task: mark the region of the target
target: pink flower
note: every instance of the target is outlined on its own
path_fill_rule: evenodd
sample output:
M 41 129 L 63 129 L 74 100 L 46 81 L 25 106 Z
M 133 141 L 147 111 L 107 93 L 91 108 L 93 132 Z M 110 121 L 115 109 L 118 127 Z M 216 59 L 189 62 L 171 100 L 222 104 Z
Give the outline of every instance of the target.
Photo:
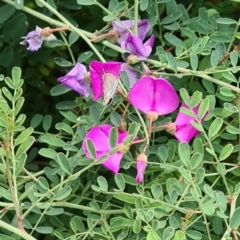
M 142 182 L 144 174 L 147 164 L 147 156 L 143 153 L 142 153 L 138 155 L 136 165 L 137 169 L 137 173 L 136 180 L 138 183 Z
M 126 50 L 130 53 L 137 56 L 139 60 L 145 60 L 149 56 L 152 51 L 152 47 L 154 43 L 155 39 L 155 36 L 153 35 L 143 44 L 142 40 L 138 37 L 136 35 L 132 34 L 129 33 L 126 37 L 125 42 L 124 40 L 121 44 L 121 47 Z
M 107 124 L 103 124 L 105 125 L 98 126 L 94 126 L 87 134 L 84 139 L 83 144 L 83 149 L 85 153 L 87 158 L 91 158 L 86 146 L 87 139 L 91 140 L 95 148 L 96 154 L 96 158 L 98 161 L 100 157 L 108 153 L 111 149 L 111 147 L 109 141 L 109 137 L 112 126 L 111 126 Z M 104 166 L 116 174 L 119 170 L 121 161 L 123 156 L 122 152 L 118 151 L 106 159 L 103 163 Z M 126 137 L 128 136 L 128 132 L 126 131 L 119 131 L 118 134 L 118 144 L 121 144 Z
M 129 32 L 126 28 L 131 29 L 129 30 L 134 30 L 134 21 L 132 20 L 124 20 L 126 21 L 117 22 L 119 21 L 114 21 L 112 22 L 113 28 L 113 30 L 117 32 L 118 36 L 117 42 L 120 44 L 124 41 L 126 37 Z M 142 19 L 144 20 L 139 20 L 137 21 L 138 27 L 138 36 L 141 41 L 143 41 L 147 34 L 150 28 L 150 24 L 149 24 L 147 19 Z
M 103 85 L 105 73 L 109 73 L 112 77 L 108 80 L 112 80 L 110 82 L 106 82 L 107 85 L 106 85 L 109 89 L 108 93 L 117 89 L 112 89 L 117 87 L 117 83 L 114 82 L 118 80 L 120 72 L 121 64 L 120 62 L 108 62 L 104 63 L 96 61 L 92 61 L 90 64 L 90 74 L 92 86 L 93 94 L 93 100 L 95 101 L 104 96 L 104 90 L 108 90 L 108 89 L 104 88 L 104 83 Z
M 60 82 L 67 87 L 72 89 L 73 90 L 86 97 L 88 97 L 90 94 L 90 83 L 85 80 L 85 77 L 87 72 L 86 67 L 78 62 L 71 70 L 70 72 L 69 72 L 64 76 L 57 79 Z
M 176 119 L 174 123 L 171 123 L 167 125 L 171 128 L 173 128 L 173 131 L 172 131 L 176 138 L 181 142 L 188 142 L 194 137 L 200 134 L 202 132 L 200 132 L 194 128 L 191 124 L 191 121 L 195 121 L 197 118 L 199 109 L 199 105 L 195 107 L 192 110 L 196 116 L 196 118 L 191 117 L 179 111 L 179 112 Z M 189 109 L 189 107 L 183 102 L 181 106 L 182 107 Z M 208 111 L 206 114 L 200 121 L 201 121 L 202 123 L 209 113 Z
M 145 76 L 138 80 L 130 91 L 129 96 L 129 100 L 132 105 L 138 109 L 146 114 L 150 112 L 155 112 L 159 115 L 164 115 L 172 112 L 178 107 L 179 103 L 178 97 L 176 92 L 171 84 L 166 80 L 162 78 L 155 79 L 150 76 Z

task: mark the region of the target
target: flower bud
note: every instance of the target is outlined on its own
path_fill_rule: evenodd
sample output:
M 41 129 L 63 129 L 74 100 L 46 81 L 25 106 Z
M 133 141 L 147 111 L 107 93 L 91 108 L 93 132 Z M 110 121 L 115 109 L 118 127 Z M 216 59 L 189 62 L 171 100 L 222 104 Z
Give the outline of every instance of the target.
M 167 132 L 173 135 L 175 133 L 176 129 L 176 124 L 174 123 L 167 123 L 164 128 Z
M 137 172 L 136 180 L 138 183 L 142 182 L 144 174 L 147 164 L 147 156 L 143 153 L 142 153 L 138 155 L 137 158 L 136 164 Z
M 131 65 L 135 64 L 139 62 L 139 60 L 137 56 L 133 54 L 130 54 L 127 58 L 127 62 L 130 66 Z

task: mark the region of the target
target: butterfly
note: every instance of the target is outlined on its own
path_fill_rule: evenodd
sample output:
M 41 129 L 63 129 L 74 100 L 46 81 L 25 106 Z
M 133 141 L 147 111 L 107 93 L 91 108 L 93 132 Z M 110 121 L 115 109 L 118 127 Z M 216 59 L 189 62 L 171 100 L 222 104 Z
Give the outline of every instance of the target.
M 103 86 L 103 106 L 105 106 L 111 104 L 113 98 L 117 90 L 118 85 L 118 81 L 115 77 L 115 76 L 110 73 L 106 72 L 106 74 L 105 72 L 102 78 L 103 82 L 102 88 Z

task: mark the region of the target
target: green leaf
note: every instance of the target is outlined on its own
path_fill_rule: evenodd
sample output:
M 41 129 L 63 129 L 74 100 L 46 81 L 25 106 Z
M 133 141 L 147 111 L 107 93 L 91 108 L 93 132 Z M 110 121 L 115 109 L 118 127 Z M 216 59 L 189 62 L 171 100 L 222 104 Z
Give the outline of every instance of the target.
M 91 106 L 90 109 L 90 114 L 93 120 L 96 125 L 100 124 L 100 112 L 99 108 L 95 106 Z
M 59 110 L 72 110 L 74 108 L 78 107 L 78 103 L 77 103 L 73 101 L 63 101 L 61 102 L 60 102 L 56 104 L 56 108 Z
M 163 238 L 164 240 L 168 240 L 172 239 L 173 236 L 175 231 L 174 228 L 170 227 L 166 227 L 168 228 L 165 228 L 163 234 Z
M 44 41 L 44 47 L 51 48 L 61 47 L 65 46 L 65 44 L 62 40 L 58 39 L 57 40 L 49 41 Z
M 12 198 L 10 191 L 11 190 L 6 190 L 6 189 L 0 186 L 0 196 L 12 202 L 13 201 Z
M 219 54 L 217 50 L 213 50 L 211 54 L 210 61 L 212 68 L 215 69 L 217 67 L 219 59 Z
M 141 0 L 140 5 L 140 9 L 141 11 L 145 11 L 147 9 L 149 2 L 148 0 Z
M 99 186 L 102 191 L 108 191 L 108 183 L 106 179 L 102 176 L 98 176 L 100 177 L 97 177 L 97 181 Z
M 38 125 L 42 122 L 43 116 L 41 114 L 36 114 L 32 119 L 31 118 L 30 127 L 35 128 L 38 126 L 40 126 Z
M 63 116 L 68 120 L 73 123 L 77 123 L 77 115 L 71 111 L 59 111 L 62 116 Z
M 14 146 L 16 146 L 23 142 L 28 137 L 33 133 L 33 129 L 34 128 L 30 127 L 26 129 L 20 134 L 15 138 Z
M 23 106 L 25 99 L 22 97 L 21 97 L 17 100 L 15 108 L 15 115 L 17 115 L 19 113 Z
M 24 0 L 14 0 L 14 4 L 17 10 L 18 8 L 18 10 L 22 9 L 22 8 L 24 4 Z
M 45 158 L 49 158 L 55 160 L 57 155 L 57 152 L 52 149 L 48 148 L 41 148 L 38 153 L 42 156 L 47 157 Z
M 217 18 L 216 21 L 218 24 L 227 24 L 228 25 L 233 24 L 237 24 L 237 23 L 234 19 L 226 18 Z
M 2 88 L 2 92 L 4 96 L 5 97 L 10 101 L 12 102 L 13 100 L 13 96 L 9 90 L 7 89 L 9 88 L 3 87 Z
M 179 230 L 178 229 L 175 233 L 173 240 L 187 240 L 186 236 L 184 232 L 185 231 Z
M 59 57 L 55 57 L 54 60 L 54 61 L 58 66 L 63 67 L 73 67 L 73 63 L 69 61 Z
M 190 150 L 189 145 L 185 142 L 181 142 L 178 147 L 178 151 L 181 162 L 187 167 L 189 167 L 190 157 Z
M 191 158 L 190 163 L 190 168 L 191 170 L 195 170 L 200 166 L 201 166 L 203 160 L 203 156 L 202 154 L 198 152 L 194 152 L 194 153 Z
M 230 53 L 230 57 L 231 63 L 233 67 L 237 66 L 238 60 L 238 53 L 234 51 L 233 51 L 231 52 Z
M 141 220 L 140 219 L 136 219 L 134 220 L 133 229 L 133 233 L 137 234 L 141 232 L 142 227 L 141 224 Z
M 205 115 L 206 115 L 209 110 L 209 99 L 206 98 L 205 100 L 204 98 L 200 104 L 198 113 L 198 117 L 199 119 L 203 119 Z
M 49 128 L 50 129 L 52 121 L 52 116 L 50 115 L 45 115 L 43 119 L 43 128 L 45 132 L 48 132 Z
M 14 13 L 16 9 L 12 6 L 8 4 L 3 5 L 0 9 L 0 24 L 1 24 L 8 20 Z
M 126 216 L 131 219 L 133 218 L 133 213 L 132 209 L 128 204 L 124 204 L 124 208 L 123 209 Z
M 64 213 L 64 209 L 62 208 L 49 208 L 51 209 L 47 210 L 45 214 L 49 216 L 53 216 L 60 215 Z
M 35 142 L 35 138 L 32 136 L 30 136 L 26 138 L 21 144 L 18 148 L 16 154 L 16 158 L 18 158 L 22 155 L 20 154 L 26 153 L 33 144 Z
M 181 40 L 174 35 L 169 33 L 165 33 L 164 36 L 165 39 L 171 44 L 176 47 L 177 46 L 181 45 L 181 46 L 185 47 L 184 43 L 181 41 L 183 40 Z
M 197 91 L 192 95 L 191 102 L 191 108 L 193 108 L 199 105 L 202 100 L 202 92 L 198 91 Z
M 83 63 L 90 59 L 93 55 L 93 52 L 91 51 L 86 51 L 79 56 L 77 61 L 81 63 Z M 86 0 L 82 0 L 84 1 Z
M 74 222 L 75 225 L 77 230 L 79 231 L 77 232 L 84 232 L 85 231 L 85 227 L 82 220 L 79 216 L 76 216 L 72 217 L 72 218 L 70 222 Z
M 73 31 L 69 34 L 69 40 L 68 41 L 70 46 L 76 42 L 76 40 L 77 42 L 80 36 L 79 34 Z
M 87 149 L 89 154 L 91 155 L 91 158 L 95 159 L 96 158 L 96 154 L 94 145 L 91 140 L 92 139 L 87 139 L 86 144 Z
M 17 176 L 21 173 L 23 168 L 24 168 L 26 162 L 27 156 L 27 155 L 28 154 L 24 153 L 22 154 L 21 154 L 19 158 L 17 160 L 15 174 Z
M 225 164 L 221 163 L 217 164 L 217 171 L 220 175 L 225 176 L 227 172 L 226 173 L 226 169 Z
M 215 199 L 215 194 L 213 190 L 209 185 L 205 184 L 204 187 L 204 189 L 207 195 L 214 199 Z
M 186 232 L 185 232 L 187 236 L 191 239 L 197 240 L 201 240 L 202 238 L 202 234 L 200 232 L 193 230 L 186 230 Z
M 228 158 L 232 153 L 234 148 L 232 144 L 227 144 L 221 151 L 219 158 L 219 161 L 222 161 Z
M 233 214 L 230 219 L 230 227 L 231 229 L 235 228 L 237 229 L 240 225 L 240 207 L 236 208 L 234 212 L 233 213 Z
M 111 112 L 110 116 L 110 120 L 113 125 L 117 127 L 119 127 L 121 124 L 121 116 L 116 112 Z
M 65 199 L 71 194 L 72 190 L 72 188 L 68 185 L 66 186 L 65 186 L 61 189 L 54 195 L 54 199 L 57 201 L 61 201 Z
M 175 53 L 177 57 L 180 57 L 182 54 L 184 49 L 182 45 L 178 45 L 175 49 Z
M 57 156 L 57 161 L 63 171 L 69 175 L 73 174 L 72 173 L 72 169 L 69 161 L 66 156 L 62 153 L 58 153 Z
M 73 136 L 74 134 L 73 130 L 67 123 L 61 122 L 62 123 L 57 123 L 55 126 L 56 129 L 60 131 L 63 131 Z
M 235 95 L 235 93 L 233 91 L 226 87 L 221 87 L 220 90 L 221 95 L 228 97 L 234 97 Z
M 36 231 L 37 232 L 43 234 L 51 234 L 53 232 L 53 228 L 51 227 L 39 226 L 35 229 Z
M 223 192 L 218 191 L 217 193 L 216 191 L 216 199 L 220 209 L 222 212 L 225 212 L 227 208 L 227 202 L 228 202 L 226 198 L 226 197 Z
M 117 146 L 118 140 L 118 129 L 115 127 L 111 128 L 111 129 L 109 137 L 109 141 L 111 148 L 113 148 Z
M 40 141 L 46 143 L 51 146 L 60 147 L 64 147 L 62 146 L 66 143 L 63 140 L 54 136 L 46 134 L 40 136 Z
M 129 135 L 132 135 L 132 139 L 134 139 L 137 135 L 139 131 L 140 127 L 140 124 L 135 122 L 132 122 L 129 127 L 128 130 Z
M 47 181 L 44 177 L 39 177 L 38 180 L 39 185 L 44 189 L 47 190 L 49 190 L 49 185 Z
M 119 174 L 117 174 L 114 176 L 115 182 L 118 187 L 121 191 L 124 191 L 125 187 L 125 181 L 122 175 L 118 173 Z
M 177 72 L 177 67 L 174 57 L 173 59 L 173 55 L 169 52 L 168 51 L 165 55 L 168 63 L 170 67 L 171 69 L 172 67 L 172 69 L 176 74 Z
M 169 15 L 162 19 L 161 24 L 168 24 L 174 22 L 179 19 L 182 15 L 182 12 L 180 11 L 176 11 L 172 13 L 170 14 L 172 15 Z
M 195 38 L 192 45 L 192 53 L 194 53 L 198 52 L 199 46 L 200 48 L 201 40 L 200 38 Z
M 16 240 L 16 238 L 13 238 L 6 235 L 0 233 L 0 239 L 3 240 Z
M 168 158 L 168 152 L 166 148 L 167 147 L 161 146 L 158 148 L 158 154 L 162 161 L 165 162 L 166 162 L 166 161 Z
M 223 123 L 223 119 L 219 117 L 217 117 L 211 124 L 209 128 L 208 135 L 209 138 L 212 138 L 217 135 L 222 127 Z
M 195 176 L 194 180 L 196 184 L 196 185 L 200 185 L 204 180 L 205 175 L 205 171 L 204 168 L 198 168 L 195 174 Z
M 188 92 L 185 88 L 181 88 L 180 91 L 181 98 L 182 98 L 184 103 L 189 107 L 191 106 L 191 102 Z
M 179 169 L 183 178 L 188 182 L 191 183 L 193 182 L 192 176 L 191 176 L 190 172 L 182 167 L 179 168 Z
M 198 58 L 196 54 L 192 53 L 190 55 L 190 60 L 191 66 L 194 71 L 196 71 L 198 67 Z
M 59 96 L 64 94 L 70 91 L 71 91 L 71 89 L 61 84 L 54 86 L 50 91 L 51 96 Z

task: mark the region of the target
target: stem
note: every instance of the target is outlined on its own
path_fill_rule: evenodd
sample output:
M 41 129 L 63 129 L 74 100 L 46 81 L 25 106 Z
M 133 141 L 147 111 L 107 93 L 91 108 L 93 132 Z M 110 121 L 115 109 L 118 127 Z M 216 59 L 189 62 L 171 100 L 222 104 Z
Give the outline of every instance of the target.
M 65 44 L 66 45 L 71 58 L 74 65 L 76 64 L 76 61 L 74 57 L 73 53 L 69 44 L 66 38 L 62 32 L 59 32 Z
M 139 2 L 138 0 L 134 0 L 134 33 L 137 37 L 138 35 L 138 12 Z
M 0 227 L 5 229 L 11 232 L 12 233 L 14 233 L 26 240 L 35 240 L 37 239 L 31 236 L 25 232 L 22 231 L 17 228 L 14 227 L 9 224 L 6 224 L 8 223 L 2 221 L 1 219 L 0 222 Z
M 70 22 L 64 17 L 55 9 L 53 7 L 43 0 L 37 0 L 41 3 L 51 12 L 54 14 L 67 25 L 68 25 L 84 40 L 95 53 L 99 58 L 102 62 L 105 62 L 105 60 L 100 53 L 91 42 L 80 29 L 77 28 Z
M 239 28 L 240 20 L 240 19 L 239 19 L 234 32 L 233 35 L 233 36 L 229 44 L 227 51 L 227 53 L 229 53 L 233 43 L 235 39 L 235 36 Z

